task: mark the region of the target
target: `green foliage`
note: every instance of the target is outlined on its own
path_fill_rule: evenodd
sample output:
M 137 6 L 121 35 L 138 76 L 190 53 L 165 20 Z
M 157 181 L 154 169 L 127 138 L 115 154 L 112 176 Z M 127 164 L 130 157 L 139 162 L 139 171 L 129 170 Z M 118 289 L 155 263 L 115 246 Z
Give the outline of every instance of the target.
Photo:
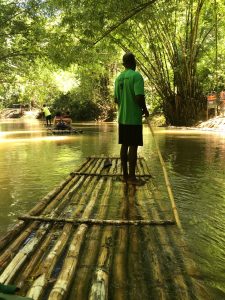
M 64 112 L 69 111 L 71 115 L 72 119 L 79 121 L 84 120 L 97 120 L 100 113 L 98 106 L 94 102 L 89 99 L 82 99 L 83 95 L 80 95 L 75 92 L 72 92 L 65 95 L 63 95 L 59 96 L 54 102 L 53 107 L 52 105 L 53 113 L 56 113 L 57 111 Z
M 225 12 L 225 1 L 193 0 L 188 1 L 182 0 L 123 1 L 111 0 L 52 0 L 44 1 L 40 0 L 12 1 L 6 0 L 0 2 L 0 105 L 4 106 L 15 101 L 25 103 L 32 100 L 41 106 L 45 101 L 55 109 L 68 109 L 72 112 L 75 119 L 91 119 L 110 120 L 114 117 L 115 109 L 113 102 L 113 89 L 114 79 L 122 68 L 121 63 L 121 58 L 124 51 L 133 51 L 138 59 L 138 68 L 144 74 L 145 80 L 147 102 L 151 112 L 164 112 L 167 122 L 176 125 L 186 125 L 196 121 L 205 109 L 205 95 L 212 89 L 218 91 L 224 87 L 225 77 L 224 72 L 225 56 L 224 41 L 225 21 L 223 17 Z

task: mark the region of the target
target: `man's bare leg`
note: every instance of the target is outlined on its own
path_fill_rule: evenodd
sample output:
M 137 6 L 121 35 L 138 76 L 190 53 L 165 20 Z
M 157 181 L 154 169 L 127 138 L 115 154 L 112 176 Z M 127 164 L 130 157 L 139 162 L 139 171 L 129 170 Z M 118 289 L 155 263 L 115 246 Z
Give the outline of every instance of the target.
M 127 165 L 128 159 L 128 146 L 123 144 L 122 143 L 120 153 L 121 163 L 123 175 L 123 180 L 126 181 L 128 180 L 128 169 Z
M 137 152 L 138 146 L 129 146 L 128 158 L 129 164 L 129 179 L 131 180 L 135 180 L 136 178 L 135 173 L 137 161 Z
M 140 179 L 138 180 L 136 177 L 135 173 L 137 162 L 137 152 L 138 146 L 129 146 L 128 158 L 129 164 L 129 175 L 128 182 L 135 185 L 143 185 L 145 183 L 144 181 Z

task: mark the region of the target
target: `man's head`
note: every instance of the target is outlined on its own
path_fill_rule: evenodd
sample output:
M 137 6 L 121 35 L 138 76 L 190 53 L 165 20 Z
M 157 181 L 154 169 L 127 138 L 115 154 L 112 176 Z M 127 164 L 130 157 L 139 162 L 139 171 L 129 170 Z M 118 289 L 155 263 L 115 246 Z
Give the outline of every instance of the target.
M 43 107 L 46 107 L 46 104 L 43 104 Z
M 130 52 L 129 52 L 125 54 L 124 53 L 123 60 L 123 65 L 125 68 L 129 68 L 135 70 L 136 68 L 136 60 L 134 54 Z

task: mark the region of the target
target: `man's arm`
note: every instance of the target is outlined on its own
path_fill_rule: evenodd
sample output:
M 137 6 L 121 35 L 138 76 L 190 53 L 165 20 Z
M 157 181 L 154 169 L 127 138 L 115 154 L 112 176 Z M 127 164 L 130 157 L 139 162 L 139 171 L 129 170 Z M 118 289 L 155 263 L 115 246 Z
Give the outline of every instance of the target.
M 139 106 L 142 110 L 142 113 L 145 115 L 146 119 L 149 115 L 148 109 L 147 109 L 145 100 L 145 96 L 143 95 L 137 95 L 136 94 L 135 99 Z

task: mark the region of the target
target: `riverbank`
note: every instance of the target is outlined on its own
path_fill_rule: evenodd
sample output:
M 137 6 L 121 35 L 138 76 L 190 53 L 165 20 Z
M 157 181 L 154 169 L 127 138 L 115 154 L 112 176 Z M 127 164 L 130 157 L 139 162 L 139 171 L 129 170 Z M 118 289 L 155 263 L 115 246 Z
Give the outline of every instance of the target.
M 225 131 L 225 116 L 217 116 L 206 121 L 202 121 L 197 124 L 197 125 L 190 127 L 180 126 L 182 127 L 176 126 L 168 126 L 168 128 L 183 129 L 192 130 L 196 130 L 213 131 Z M 166 127 L 167 126 L 161 125 L 164 127 Z
M 218 116 L 213 118 L 212 118 L 206 121 L 200 123 L 195 127 L 203 129 L 218 130 L 225 130 L 225 117 L 223 116 Z
M 151 123 L 153 127 L 166 127 L 180 129 L 198 129 L 205 130 L 218 131 L 225 130 L 225 116 L 218 116 L 210 119 L 206 121 L 201 121 L 196 125 L 191 127 L 179 126 L 168 126 L 167 127 L 165 118 L 163 115 L 159 114 L 160 115 L 156 115 L 151 118 Z

